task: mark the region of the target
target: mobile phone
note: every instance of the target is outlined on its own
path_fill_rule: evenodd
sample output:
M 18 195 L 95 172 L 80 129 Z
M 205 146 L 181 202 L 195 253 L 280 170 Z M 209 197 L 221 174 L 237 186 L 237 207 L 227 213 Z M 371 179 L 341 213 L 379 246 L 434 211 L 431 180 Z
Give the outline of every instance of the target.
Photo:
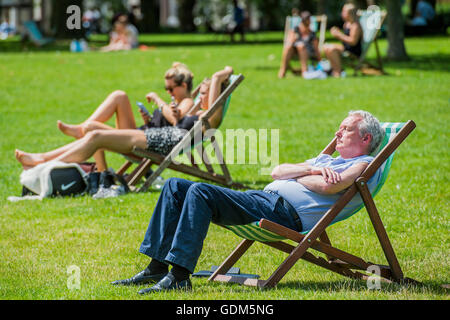
M 146 108 L 143 103 L 140 102 L 136 102 L 137 106 L 147 115 L 150 116 L 150 113 L 149 112 Z

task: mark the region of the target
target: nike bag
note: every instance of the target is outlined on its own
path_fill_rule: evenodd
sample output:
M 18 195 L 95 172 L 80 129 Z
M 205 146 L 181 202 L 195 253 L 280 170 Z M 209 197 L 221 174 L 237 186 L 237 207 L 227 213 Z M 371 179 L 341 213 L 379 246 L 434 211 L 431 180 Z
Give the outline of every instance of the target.
M 88 190 L 87 173 L 76 163 L 66 163 L 58 161 L 51 161 L 36 166 L 23 172 L 20 177 L 20 181 L 24 188 L 23 196 L 28 190 L 32 193 L 38 195 L 41 199 L 46 197 L 57 196 L 72 196 L 84 193 Z

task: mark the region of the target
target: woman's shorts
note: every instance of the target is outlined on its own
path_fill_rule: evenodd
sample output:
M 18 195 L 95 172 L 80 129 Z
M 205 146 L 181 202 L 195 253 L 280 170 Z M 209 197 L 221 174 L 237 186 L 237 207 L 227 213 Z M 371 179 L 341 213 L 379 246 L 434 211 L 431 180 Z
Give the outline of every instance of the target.
M 149 128 L 144 131 L 146 136 L 147 144 L 147 150 L 155 152 L 160 154 L 165 155 L 169 154 L 173 147 L 178 144 L 187 133 L 187 130 L 172 126 L 168 127 L 156 128 Z

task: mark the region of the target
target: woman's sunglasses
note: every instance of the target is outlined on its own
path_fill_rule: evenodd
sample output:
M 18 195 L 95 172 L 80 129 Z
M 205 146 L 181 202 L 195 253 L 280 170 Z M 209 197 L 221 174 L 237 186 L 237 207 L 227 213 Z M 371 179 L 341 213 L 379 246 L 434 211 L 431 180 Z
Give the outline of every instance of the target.
M 172 87 L 165 86 L 165 90 L 171 93 L 172 93 L 175 88 L 180 86 L 182 85 L 176 85 Z

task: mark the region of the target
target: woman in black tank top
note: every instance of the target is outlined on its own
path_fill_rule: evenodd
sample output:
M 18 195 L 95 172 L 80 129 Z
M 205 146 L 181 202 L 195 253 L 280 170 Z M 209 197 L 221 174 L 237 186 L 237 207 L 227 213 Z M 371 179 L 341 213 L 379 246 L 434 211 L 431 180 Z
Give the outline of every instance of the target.
M 352 45 L 346 42 L 342 41 L 342 43 L 345 49 L 345 51 L 347 51 L 358 57 L 361 55 L 362 51 L 362 37 L 359 37 L 359 39 L 356 45 Z M 344 35 L 345 35 L 348 37 L 350 37 L 351 28 L 344 28 L 343 31 Z M 357 22 L 356 22 L 354 23 L 359 23 Z
M 326 44 L 324 47 L 324 51 L 325 55 L 330 62 L 333 76 L 336 77 L 340 77 L 342 69 L 341 66 L 341 54 L 345 51 L 347 51 L 354 55 L 359 57 L 362 52 L 362 29 L 358 21 L 358 18 L 356 12 L 356 7 L 352 4 L 347 4 L 343 7 L 341 15 L 344 21 L 343 31 L 336 27 L 332 27 L 330 30 L 331 34 L 342 43 L 338 44 Z

